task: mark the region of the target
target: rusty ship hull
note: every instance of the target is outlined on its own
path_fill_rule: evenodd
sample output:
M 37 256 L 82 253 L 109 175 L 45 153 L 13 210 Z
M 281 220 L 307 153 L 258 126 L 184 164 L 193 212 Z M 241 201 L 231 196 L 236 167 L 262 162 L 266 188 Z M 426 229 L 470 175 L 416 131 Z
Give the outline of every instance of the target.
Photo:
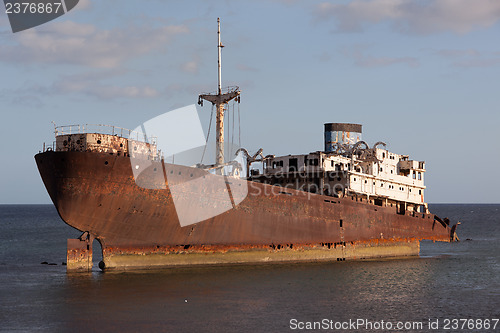
M 210 174 L 204 170 L 156 161 L 149 166 L 156 172 L 180 175 L 178 179 L 160 177 L 165 183 L 164 189 L 149 189 L 136 185 L 129 156 L 87 151 L 44 151 L 35 156 L 37 166 L 51 199 L 64 222 L 85 233 L 80 239 L 68 240 L 68 269 L 90 269 L 92 260 L 92 243 L 94 239 L 100 243 L 102 251 L 101 269 L 157 268 L 155 267 L 329 260 L 334 261 L 382 257 L 416 256 L 419 252 L 419 240 L 453 241 L 453 230 L 433 214 L 406 211 L 399 214 L 395 207 L 375 205 L 355 196 L 337 198 L 240 179 L 230 180 L 248 188 L 248 194 L 245 199 L 226 212 L 192 225 L 180 226 L 168 182 L 186 181 L 193 177 L 224 177 Z M 213 197 L 214 193 L 201 193 Z

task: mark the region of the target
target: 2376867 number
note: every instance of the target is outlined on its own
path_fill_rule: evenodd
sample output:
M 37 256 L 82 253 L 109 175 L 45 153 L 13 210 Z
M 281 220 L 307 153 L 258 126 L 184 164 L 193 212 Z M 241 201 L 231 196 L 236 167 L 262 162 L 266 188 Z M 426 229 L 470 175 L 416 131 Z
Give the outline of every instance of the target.
M 444 319 L 443 324 L 444 324 L 443 329 L 448 330 L 458 330 L 456 329 L 465 330 L 495 330 L 500 319 Z
M 61 2 L 47 3 L 35 3 L 25 2 L 21 3 L 18 2 L 14 3 L 6 3 L 6 14 L 18 14 L 22 13 L 24 14 L 28 13 L 35 14 L 48 14 L 57 13 L 61 10 L 63 10 Z

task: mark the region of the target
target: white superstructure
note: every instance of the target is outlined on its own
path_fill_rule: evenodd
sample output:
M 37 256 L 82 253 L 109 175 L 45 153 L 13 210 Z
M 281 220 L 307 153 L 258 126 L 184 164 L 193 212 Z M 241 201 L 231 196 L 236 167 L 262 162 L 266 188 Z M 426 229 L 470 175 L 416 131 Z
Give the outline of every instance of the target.
M 378 141 L 371 149 L 365 142 L 360 140 L 361 125 L 349 124 L 324 124 L 335 126 L 329 134 L 325 133 L 325 150 L 302 155 L 275 156 L 271 155 L 265 158 L 261 171 L 253 170 L 250 175 L 253 180 L 270 184 L 329 196 L 340 197 L 350 196 L 354 199 L 371 203 L 382 206 L 396 206 L 399 212 L 407 210 L 422 212 L 427 211 L 427 205 L 424 200 L 424 182 L 425 162 L 411 160 L 408 155 L 400 155 L 387 150 L 384 143 Z M 355 131 L 360 133 L 344 133 L 339 136 L 339 129 L 353 130 L 353 126 L 358 126 Z M 356 140 L 352 141 L 353 136 Z

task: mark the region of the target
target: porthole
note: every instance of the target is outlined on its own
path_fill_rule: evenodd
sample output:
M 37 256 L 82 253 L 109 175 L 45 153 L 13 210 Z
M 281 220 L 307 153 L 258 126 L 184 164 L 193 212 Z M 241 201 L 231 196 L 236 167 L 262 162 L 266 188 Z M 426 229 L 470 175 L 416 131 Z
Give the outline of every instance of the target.
M 101 144 L 101 140 L 97 140 L 97 144 Z

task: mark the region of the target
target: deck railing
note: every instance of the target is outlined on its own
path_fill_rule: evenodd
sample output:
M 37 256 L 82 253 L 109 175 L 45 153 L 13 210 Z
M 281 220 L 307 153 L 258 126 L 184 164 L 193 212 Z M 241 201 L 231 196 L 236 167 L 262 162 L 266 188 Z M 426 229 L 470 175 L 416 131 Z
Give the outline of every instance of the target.
M 98 124 L 86 124 L 82 125 L 67 125 L 59 126 L 55 127 L 55 136 L 64 135 L 76 134 L 81 133 L 94 133 L 110 135 L 114 135 L 138 141 L 156 144 L 157 138 L 156 136 L 145 137 L 143 133 L 120 127 L 108 125 Z

